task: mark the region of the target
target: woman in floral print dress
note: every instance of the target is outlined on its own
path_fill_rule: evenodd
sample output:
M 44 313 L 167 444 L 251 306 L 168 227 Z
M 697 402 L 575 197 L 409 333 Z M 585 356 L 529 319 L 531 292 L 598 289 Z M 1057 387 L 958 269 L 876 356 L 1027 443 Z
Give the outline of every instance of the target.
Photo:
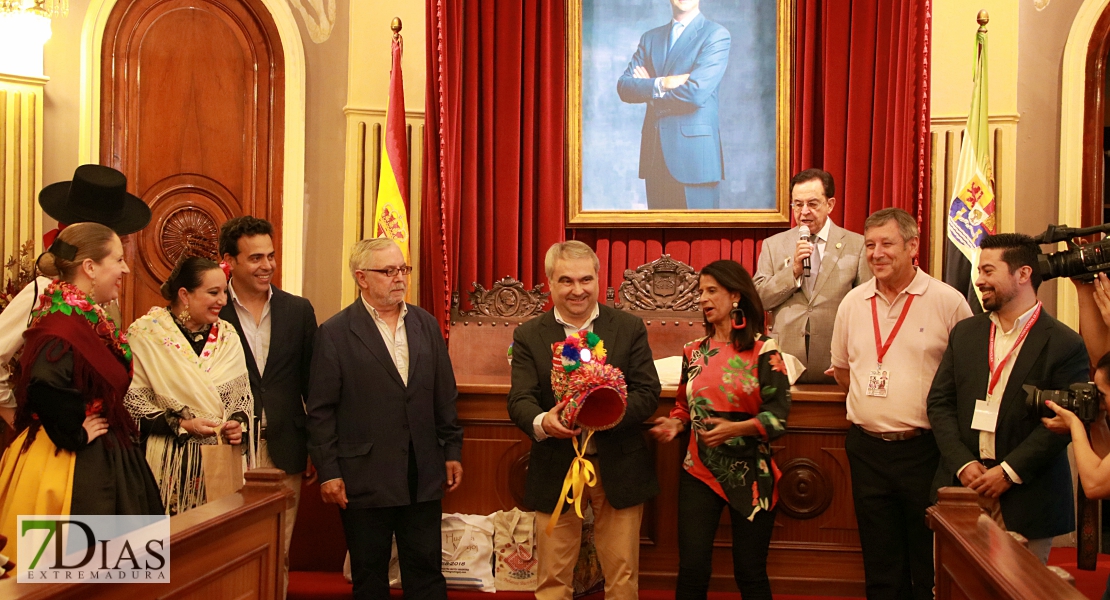
M 779 471 L 771 457 L 770 441 L 784 433 L 790 405 L 789 379 L 775 341 L 764 335 L 764 311 L 750 274 L 736 262 L 723 259 L 706 266 L 700 273 L 700 303 L 705 319 L 706 336 L 688 343 L 684 349 L 683 370 L 674 408 L 668 417 L 659 418 L 651 432 L 660 442 L 668 442 L 688 426 L 692 429 L 680 479 L 679 496 L 679 572 L 675 598 L 706 598 L 711 574 L 713 542 L 724 506 L 729 506 L 732 524 L 734 576 L 744 600 L 772 598 L 765 564 L 774 523 Z

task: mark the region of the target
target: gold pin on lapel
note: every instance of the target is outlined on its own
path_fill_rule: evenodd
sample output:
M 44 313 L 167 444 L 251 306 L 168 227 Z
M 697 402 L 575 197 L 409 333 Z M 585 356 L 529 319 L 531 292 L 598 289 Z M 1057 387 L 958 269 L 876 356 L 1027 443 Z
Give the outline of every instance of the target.
M 835 249 L 840 249 L 842 247 L 842 243 L 838 242 L 835 247 L 837 248 Z

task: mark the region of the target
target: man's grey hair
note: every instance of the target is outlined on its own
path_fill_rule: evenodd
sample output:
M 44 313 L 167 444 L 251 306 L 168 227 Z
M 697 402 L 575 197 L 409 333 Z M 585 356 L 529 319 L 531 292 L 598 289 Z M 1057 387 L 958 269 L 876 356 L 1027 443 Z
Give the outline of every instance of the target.
M 391 247 L 398 247 L 396 243 L 391 239 L 387 238 L 372 238 L 361 240 L 354 245 L 351 251 L 349 262 L 349 266 L 352 276 L 358 278 L 354 273 L 358 270 L 368 268 L 369 259 L 372 253 L 385 250 Z
M 896 221 L 898 228 L 903 240 L 907 242 L 919 236 L 919 232 L 915 218 L 906 211 L 899 208 L 886 208 L 875 212 L 866 219 L 864 225 L 864 231 L 865 235 L 869 229 L 882 226 L 892 220 Z
M 587 258 L 592 259 L 595 273 L 598 273 L 600 269 L 600 262 L 595 252 L 586 244 L 580 241 L 574 240 L 570 240 L 553 244 L 546 253 L 545 262 L 545 269 L 548 280 L 552 279 L 554 273 L 555 265 L 558 260 L 573 260 Z

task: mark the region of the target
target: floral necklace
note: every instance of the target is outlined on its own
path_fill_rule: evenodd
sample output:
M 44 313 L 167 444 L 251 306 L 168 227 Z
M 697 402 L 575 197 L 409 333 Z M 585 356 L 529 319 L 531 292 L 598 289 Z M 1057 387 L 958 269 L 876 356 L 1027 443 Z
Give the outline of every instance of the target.
M 41 295 L 39 304 L 32 316 L 32 327 L 44 316 L 54 313 L 61 313 L 68 316 L 76 314 L 83 318 L 111 351 L 130 369 L 132 361 L 132 353 L 125 335 L 108 315 L 102 306 L 89 300 L 86 294 L 75 285 L 57 279 L 46 287 Z

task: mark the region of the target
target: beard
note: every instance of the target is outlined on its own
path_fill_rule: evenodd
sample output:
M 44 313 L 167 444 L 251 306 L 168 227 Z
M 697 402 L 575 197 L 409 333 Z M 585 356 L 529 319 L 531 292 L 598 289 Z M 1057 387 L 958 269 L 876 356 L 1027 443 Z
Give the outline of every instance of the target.
M 991 311 L 998 311 L 1015 297 L 1013 293 L 1008 294 L 1004 294 L 995 289 L 991 289 L 992 295 L 989 300 L 986 298 L 981 299 L 984 310 Z

